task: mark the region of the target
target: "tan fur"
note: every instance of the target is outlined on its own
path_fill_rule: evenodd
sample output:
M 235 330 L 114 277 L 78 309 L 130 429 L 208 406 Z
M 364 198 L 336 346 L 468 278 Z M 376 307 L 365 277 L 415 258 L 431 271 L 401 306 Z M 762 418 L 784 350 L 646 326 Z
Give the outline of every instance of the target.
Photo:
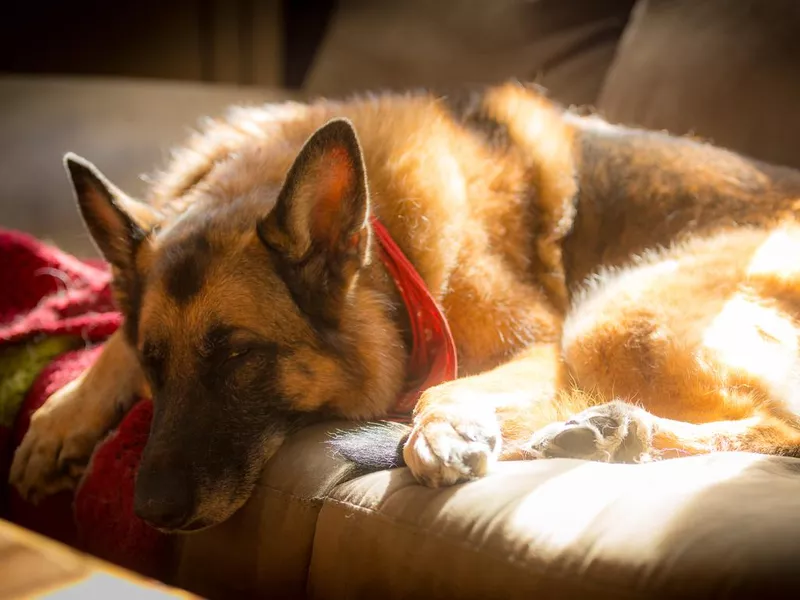
M 132 301 L 121 282 L 123 306 L 139 306 L 133 339 L 140 357 L 153 335 L 170 343 L 169 377 L 182 378 L 199 351 L 210 319 L 282 347 L 271 386 L 299 412 L 322 410 L 349 418 L 379 418 L 386 414 L 403 385 L 403 366 L 408 354 L 408 323 L 397 291 L 378 260 L 367 223 L 338 223 L 339 197 L 355 185 L 337 147 L 305 152 L 304 144 L 332 118 L 348 118 L 359 137 L 368 184 L 369 212 L 383 221 L 446 312 L 458 347 L 461 379 L 427 390 L 418 404 L 403 456 L 417 478 L 431 485 L 443 485 L 485 474 L 496 459 L 572 456 L 604 460 L 641 460 L 719 450 L 800 453 L 800 320 L 800 227 L 793 222 L 800 202 L 800 174 L 761 164 L 698 142 L 610 126 L 597 118 L 567 113 L 533 89 L 510 83 L 481 93 L 472 116 L 458 114 L 447 98 L 425 93 L 235 109 L 191 138 L 154 182 L 148 202 L 159 223 L 134 250 L 131 265 L 115 265 L 122 282 L 137 276 L 142 292 Z M 290 248 L 314 247 L 307 236 L 322 236 L 345 257 L 362 262 L 344 262 L 334 295 L 317 301 L 335 303 L 335 353 L 288 290 L 287 274 L 268 259 L 255 225 L 266 220 L 267 237 L 290 259 Z M 73 435 L 49 422 L 46 406 L 17 456 L 12 479 L 25 494 L 51 492 L 64 474 L 41 441 L 66 439 Z M 200 234 L 211 249 L 201 291 L 182 303 L 168 291 L 168 269 L 179 248 Z M 298 207 L 323 202 L 308 228 L 302 212 L 282 230 L 274 207 L 286 189 L 293 189 Z M 206 523 L 223 519 L 246 498 L 246 486 L 227 502 L 213 486 L 205 506 L 196 510 Z M 84 412 L 96 390 L 84 381 L 71 406 Z M 312 286 L 320 274 L 312 264 L 294 273 Z M 352 239 L 339 240 L 344 226 L 355 227 Z M 294 189 L 286 175 L 298 164 Z M 329 150 L 328 162 L 312 162 Z

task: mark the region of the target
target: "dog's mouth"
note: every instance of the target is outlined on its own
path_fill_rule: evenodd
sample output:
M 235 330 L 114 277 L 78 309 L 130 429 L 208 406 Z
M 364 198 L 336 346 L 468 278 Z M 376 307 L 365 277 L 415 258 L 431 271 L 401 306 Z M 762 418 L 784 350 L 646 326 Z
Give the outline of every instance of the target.
M 160 493 L 154 496 L 139 491 L 136 500 L 134 511 L 137 517 L 154 529 L 165 534 L 192 533 L 214 526 L 222 522 L 235 511 L 230 509 L 219 512 L 219 504 L 215 504 L 216 511 L 205 510 L 202 505 L 191 500 L 195 491 L 189 485 L 180 485 L 172 488 L 169 493 Z M 144 483 L 151 483 L 149 478 Z
M 139 517 L 155 530 L 165 534 L 191 534 L 212 528 L 225 522 L 237 511 L 241 503 L 227 504 L 220 512 L 220 504 L 215 505 L 217 510 L 213 511 L 204 510 L 199 506 L 194 514 L 187 514 L 184 519 L 178 519 L 171 521 L 154 518 L 150 515 L 137 513 Z
M 169 528 L 151 525 L 153 527 L 157 530 L 162 533 L 173 535 L 188 534 L 199 532 L 203 530 L 208 529 L 218 524 L 219 523 L 203 519 L 198 519 L 174 528 Z

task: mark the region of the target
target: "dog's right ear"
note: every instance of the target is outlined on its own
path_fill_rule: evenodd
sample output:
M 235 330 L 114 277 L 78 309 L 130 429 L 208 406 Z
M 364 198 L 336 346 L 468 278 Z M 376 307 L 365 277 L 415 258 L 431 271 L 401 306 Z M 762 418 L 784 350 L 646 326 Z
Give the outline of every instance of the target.
M 264 244 L 280 256 L 285 280 L 300 307 L 308 313 L 330 324 L 338 323 L 341 307 L 348 297 L 360 269 L 369 259 L 370 230 L 369 223 L 369 197 L 364 160 L 355 129 L 349 120 L 338 118 L 330 121 L 315 132 L 302 148 L 287 175 L 274 207 L 257 226 L 258 235 Z
M 132 269 L 136 246 L 160 222 L 160 215 L 152 208 L 127 196 L 115 186 L 90 162 L 72 153 L 67 153 L 64 158 L 64 164 L 72 183 L 77 203 L 86 226 L 93 240 L 103 256 L 112 266 L 123 272 Z

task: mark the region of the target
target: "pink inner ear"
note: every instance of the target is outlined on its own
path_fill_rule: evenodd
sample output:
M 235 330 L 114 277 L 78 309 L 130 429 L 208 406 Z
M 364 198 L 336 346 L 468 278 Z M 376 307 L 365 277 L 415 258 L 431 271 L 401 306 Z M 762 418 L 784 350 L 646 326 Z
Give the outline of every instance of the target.
M 332 248 L 341 240 L 343 224 L 347 221 L 349 216 L 345 213 L 351 208 L 345 200 L 354 192 L 355 180 L 355 168 L 349 154 L 344 147 L 335 147 L 325 151 L 319 160 L 319 165 L 314 175 L 317 181 L 314 186 L 317 195 L 315 208 L 312 213 L 311 224 L 313 238 L 323 242 Z

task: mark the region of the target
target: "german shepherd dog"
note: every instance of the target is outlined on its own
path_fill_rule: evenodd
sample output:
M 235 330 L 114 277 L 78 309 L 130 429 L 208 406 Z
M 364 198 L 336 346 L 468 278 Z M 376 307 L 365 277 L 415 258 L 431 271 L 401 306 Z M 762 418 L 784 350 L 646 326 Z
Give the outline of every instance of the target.
M 191 531 L 223 521 L 247 499 L 264 464 L 291 431 L 316 418 L 382 420 L 404 388 L 410 347 L 409 316 L 397 287 L 376 255 L 374 217 L 388 229 L 446 315 L 458 351 L 459 378 L 423 391 L 402 448 L 403 460 L 421 483 L 439 487 L 485 475 L 497 460 L 554 457 L 633 462 L 729 450 L 800 455 L 800 225 L 800 173 L 751 160 L 692 139 L 610 125 L 593 115 L 566 111 L 533 87 L 510 83 L 450 97 L 423 92 L 234 109 L 193 136 L 155 180 L 146 201 L 132 200 L 81 157 L 64 158 L 87 229 L 113 270 L 115 291 L 126 320 L 91 368 L 50 398 L 36 414 L 15 458 L 10 479 L 23 495 L 34 499 L 75 485 L 97 441 L 117 423 L 139 393 L 154 399 L 153 426 L 136 481 L 137 514 L 162 530 Z

